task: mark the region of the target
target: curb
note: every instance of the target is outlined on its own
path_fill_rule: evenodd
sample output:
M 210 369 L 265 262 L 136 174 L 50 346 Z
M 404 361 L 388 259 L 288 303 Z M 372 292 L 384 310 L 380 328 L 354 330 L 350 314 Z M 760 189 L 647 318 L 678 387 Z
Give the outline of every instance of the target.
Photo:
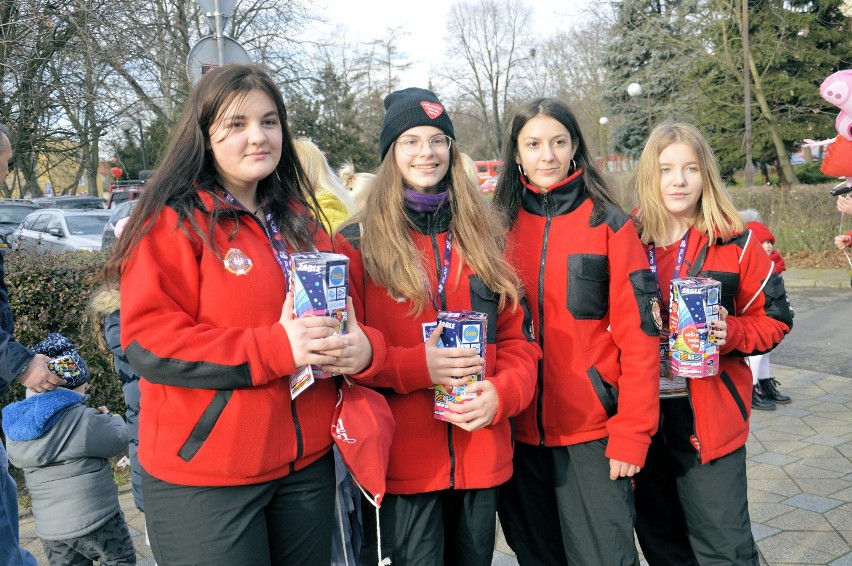
M 850 282 L 847 280 L 843 281 L 831 280 L 818 280 L 796 279 L 785 279 L 784 282 L 785 288 L 825 288 L 850 289 Z

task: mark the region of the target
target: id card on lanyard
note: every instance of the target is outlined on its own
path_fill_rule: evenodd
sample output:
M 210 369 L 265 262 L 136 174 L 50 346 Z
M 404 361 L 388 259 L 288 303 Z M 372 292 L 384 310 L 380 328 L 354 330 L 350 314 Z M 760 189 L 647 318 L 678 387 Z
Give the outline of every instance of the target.
M 660 332 L 659 354 L 660 360 L 660 396 L 664 398 L 685 396 L 687 392 L 685 379 L 670 375 L 669 366 L 669 309 L 661 309 L 663 323 Z M 688 230 L 680 242 L 671 279 L 680 278 L 685 260 L 685 256 L 689 238 Z M 658 299 L 661 305 L 665 304 L 663 300 L 663 293 L 660 283 L 654 243 L 648 245 L 647 251 L 650 269 L 657 281 Z

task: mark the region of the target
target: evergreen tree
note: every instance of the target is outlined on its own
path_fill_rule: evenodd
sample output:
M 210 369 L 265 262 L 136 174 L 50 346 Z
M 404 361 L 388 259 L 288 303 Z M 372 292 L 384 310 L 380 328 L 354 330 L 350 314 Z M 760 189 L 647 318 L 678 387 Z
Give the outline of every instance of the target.
M 839 69 L 849 68 L 852 63 L 852 40 L 849 20 L 841 12 L 842 0 L 749 0 L 749 34 L 752 83 L 753 152 L 759 168 L 767 163 L 778 163 L 783 185 L 798 182 L 789 161 L 789 154 L 799 147 L 803 139 L 833 137 L 833 122 L 836 112 L 821 99 L 818 92 L 819 85 L 827 76 Z M 698 125 L 707 131 L 725 172 L 730 175 L 744 163 L 743 55 L 741 3 L 718 0 L 709 4 L 715 9 L 714 18 L 705 18 L 709 25 L 702 26 L 702 42 L 708 46 L 708 54 L 694 70 L 703 97 L 702 108 L 706 110 L 698 116 Z
M 369 170 L 377 165 L 378 156 L 375 147 L 361 140 L 359 122 L 356 110 L 356 99 L 344 77 L 336 71 L 330 62 L 323 67 L 319 77 L 313 81 L 312 95 L 293 93 L 290 97 L 288 118 L 293 135 L 308 137 L 324 152 L 330 165 L 335 168 L 348 161 L 354 164 L 357 170 Z
M 696 45 L 688 38 L 693 36 L 690 14 L 694 8 L 692 0 L 623 0 L 615 4 L 615 22 L 611 30 L 611 36 L 602 62 L 607 71 L 603 101 L 608 115 L 617 119 L 611 121 L 611 144 L 616 152 L 634 155 L 640 153 L 652 127 L 671 117 L 689 118 L 688 90 L 689 86 L 684 80 L 697 53 Z M 627 91 L 628 85 L 635 82 L 641 86 L 641 94 L 632 98 Z

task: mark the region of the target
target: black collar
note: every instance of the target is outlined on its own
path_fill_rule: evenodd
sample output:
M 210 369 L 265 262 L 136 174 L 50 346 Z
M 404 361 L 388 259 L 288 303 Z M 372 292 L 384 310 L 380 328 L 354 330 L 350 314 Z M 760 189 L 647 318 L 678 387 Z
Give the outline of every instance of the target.
M 525 188 L 522 197 L 522 207 L 529 213 L 539 216 L 559 216 L 567 214 L 579 207 L 588 197 L 583 179 L 583 175 L 579 174 L 563 185 L 555 187 L 546 193 L 537 193 L 532 190 Z
M 451 205 L 449 201 L 435 211 L 431 212 L 417 212 L 406 207 L 406 214 L 416 231 L 420 233 L 429 235 L 443 233 L 449 231 L 452 216 Z

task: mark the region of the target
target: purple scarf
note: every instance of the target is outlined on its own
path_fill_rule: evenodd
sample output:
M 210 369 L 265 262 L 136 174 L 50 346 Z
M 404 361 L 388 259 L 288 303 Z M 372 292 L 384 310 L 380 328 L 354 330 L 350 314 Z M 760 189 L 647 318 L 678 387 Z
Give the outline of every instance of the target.
M 416 212 L 433 212 L 437 210 L 449 200 L 449 194 L 445 185 L 440 185 L 438 193 L 432 194 L 421 193 L 408 187 L 404 187 L 404 197 L 407 207 Z

